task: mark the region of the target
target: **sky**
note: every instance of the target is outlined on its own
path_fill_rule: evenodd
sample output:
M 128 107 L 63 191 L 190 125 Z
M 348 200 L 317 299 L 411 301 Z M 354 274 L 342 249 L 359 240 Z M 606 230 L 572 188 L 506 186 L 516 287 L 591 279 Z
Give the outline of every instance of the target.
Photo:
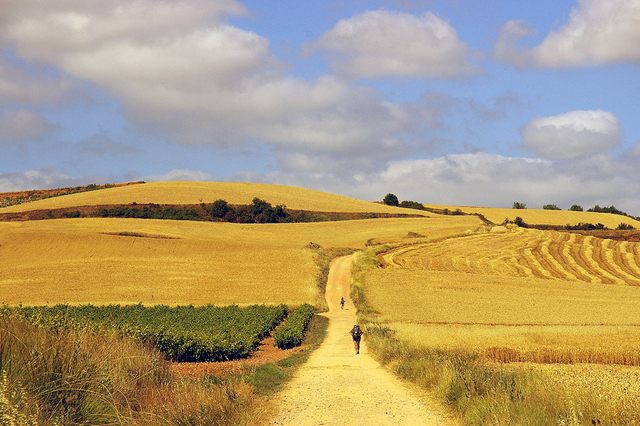
M 405 0 L 247 1 L 225 0 L 0 0 L 0 192 L 144 180 L 238 181 L 290 185 L 368 200 L 381 200 L 389 192 L 401 199 L 430 204 L 510 208 L 514 202 L 525 203 L 528 208 L 612 205 L 632 215 L 640 215 L 640 0 Z

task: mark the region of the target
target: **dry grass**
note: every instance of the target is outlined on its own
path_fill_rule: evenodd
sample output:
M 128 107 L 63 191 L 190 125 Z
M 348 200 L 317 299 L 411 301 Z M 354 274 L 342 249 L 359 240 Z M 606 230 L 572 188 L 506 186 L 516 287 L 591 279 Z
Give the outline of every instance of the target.
M 315 302 L 317 298 L 315 252 L 305 248 L 311 241 L 323 247 L 343 247 L 364 248 L 365 242 L 374 237 L 386 241 L 401 241 L 410 232 L 424 234 L 444 232 L 446 228 L 454 232 L 473 229 L 480 223 L 476 217 L 451 217 L 365 220 L 338 222 L 287 224 L 258 224 L 250 225 L 133 219 L 67 219 L 0 224 L 0 303 L 33 305 L 63 303 L 80 304 L 133 303 L 160 304 L 223 304 L 284 303 L 292 305 Z

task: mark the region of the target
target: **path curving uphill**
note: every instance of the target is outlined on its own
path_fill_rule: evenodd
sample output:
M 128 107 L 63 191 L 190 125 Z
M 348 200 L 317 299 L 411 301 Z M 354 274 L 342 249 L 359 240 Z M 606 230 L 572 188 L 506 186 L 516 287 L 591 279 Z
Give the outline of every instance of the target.
M 330 321 L 325 340 L 286 388 L 274 400 L 279 408 L 276 417 L 268 424 L 281 426 L 354 425 L 400 425 L 453 426 L 458 423 L 438 412 L 430 401 L 413 390 L 385 369 L 370 356 L 364 341 L 359 356 L 355 354 L 348 330 L 356 323 L 356 310 L 349 296 L 352 256 L 346 256 L 334 260 L 331 266 L 326 292 L 326 297 L 330 310 L 326 315 Z M 347 300 L 344 310 L 340 309 L 339 303 L 341 296 Z

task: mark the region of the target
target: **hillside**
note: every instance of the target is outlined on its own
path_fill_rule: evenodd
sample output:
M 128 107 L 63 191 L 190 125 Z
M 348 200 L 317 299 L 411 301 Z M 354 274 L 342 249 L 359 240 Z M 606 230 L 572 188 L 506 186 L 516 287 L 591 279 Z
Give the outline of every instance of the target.
M 4 208 L 0 209 L 0 212 L 7 213 L 37 210 L 65 208 L 93 205 L 108 205 L 137 203 L 142 204 L 152 203 L 161 204 L 188 204 L 211 203 L 221 198 L 231 204 L 250 204 L 255 197 L 262 199 L 273 205 L 285 205 L 288 209 L 327 212 L 345 212 L 356 213 L 360 212 L 383 213 L 407 213 L 407 209 L 401 209 L 380 204 L 322 192 L 299 188 L 284 186 L 264 184 L 225 182 L 151 182 L 142 184 L 117 187 L 62 196 Z M 411 210 L 412 214 L 426 214 L 428 213 Z
M 459 210 L 467 214 L 480 214 L 493 223 L 498 224 L 502 223 L 506 220 L 513 221 L 518 217 L 522 218 L 526 224 L 535 225 L 548 225 L 555 226 L 576 225 L 580 223 L 601 224 L 610 229 L 616 229 L 621 222 L 632 226 L 636 229 L 640 229 L 640 222 L 629 217 L 625 216 L 605 213 L 583 212 L 555 210 L 531 209 L 512 209 L 480 207 L 465 207 L 425 204 L 425 207 L 437 210 L 442 210 L 447 209 L 451 211 Z

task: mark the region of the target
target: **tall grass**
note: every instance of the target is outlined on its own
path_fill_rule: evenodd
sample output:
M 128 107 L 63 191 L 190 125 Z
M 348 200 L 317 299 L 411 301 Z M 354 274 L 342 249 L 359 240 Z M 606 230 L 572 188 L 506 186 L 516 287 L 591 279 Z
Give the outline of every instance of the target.
M 365 324 L 367 347 L 373 356 L 401 377 L 413 382 L 430 391 L 456 415 L 469 425 L 575 426 L 580 425 L 640 425 L 640 411 L 625 409 L 625 404 L 605 400 L 594 391 L 584 388 L 577 388 L 554 379 L 543 371 L 527 367 L 516 368 L 506 364 L 487 360 L 471 350 L 448 350 L 414 344 L 397 338 L 394 331 L 379 322 L 374 308 L 358 305 L 360 322 Z M 354 260 L 353 286 L 364 295 L 364 278 L 366 270 L 376 266 L 376 252 L 363 252 Z M 365 304 L 365 297 L 359 297 L 357 303 Z
M 183 381 L 173 375 L 159 352 L 130 341 L 81 333 L 58 332 L 32 326 L 19 321 L 2 319 L 0 325 L 0 424 L 32 425 L 63 425 L 86 424 L 119 425 L 221 425 L 251 424 L 252 419 L 259 417 L 260 403 L 253 397 L 252 386 L 241 380 L 218 384 L 201 381 Z

